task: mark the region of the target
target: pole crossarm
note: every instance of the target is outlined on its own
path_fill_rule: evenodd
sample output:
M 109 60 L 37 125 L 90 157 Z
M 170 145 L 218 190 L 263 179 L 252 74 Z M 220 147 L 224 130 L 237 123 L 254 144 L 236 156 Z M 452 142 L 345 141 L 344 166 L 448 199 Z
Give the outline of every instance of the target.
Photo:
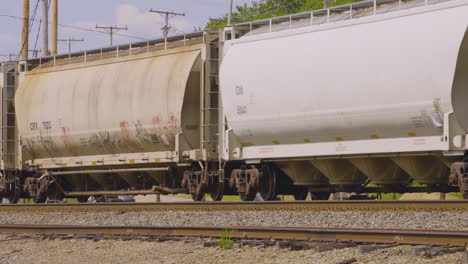
M 70 54 L 71 52 L 72 42 L 82 42 L 86 41 L 82 38 L 80 39 L 70 38 L 68 39 L 59 39 L 56 41 L 64 42 L 68 42 L 68 53 Z
M 165 16 L 165 24 L 161 29 L 165 38 L 167 38 L 168 35 L 170 30 L 173 27 L 169 26 L 169 17 L 170 15 L 177 16 L 185 16 L 185 13 L 177 13 L 173 11 L 163 11 L 151 9 L 148 11 L 152 13 L 157 13 Z
M 96 25 L 95 29 L 103 29 L 107 31 L 109 33 L 110 37 L 110 46 L 113 46 L 113 35 L 114 35 L 116 31 L 123 30 L 128 30 L 128 28 L 127 26 L 123 27 L 113 26 L 102 26 Z

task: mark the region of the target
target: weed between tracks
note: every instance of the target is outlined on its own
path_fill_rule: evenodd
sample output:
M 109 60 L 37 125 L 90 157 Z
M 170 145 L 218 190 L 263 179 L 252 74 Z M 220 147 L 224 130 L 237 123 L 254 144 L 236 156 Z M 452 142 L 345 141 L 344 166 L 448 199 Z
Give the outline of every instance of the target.
M 226 228 L 225 230 L 224 228 L 224 232 L 220 237 L 218 241 L 219 247 L 226 250 L 231 249 L 233 248 L 234 242 L 232 238 L 232 234 L 234 231 L 234 230 Z

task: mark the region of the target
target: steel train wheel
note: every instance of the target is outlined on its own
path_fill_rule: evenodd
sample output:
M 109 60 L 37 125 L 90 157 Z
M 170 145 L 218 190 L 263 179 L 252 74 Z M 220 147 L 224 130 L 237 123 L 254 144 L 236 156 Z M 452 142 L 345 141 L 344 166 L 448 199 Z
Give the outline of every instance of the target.
M 210 185 L 209 190 L 210 190 L 209 192 L 210 196 L 213 201 L 221 201 L 223 197 L 224 193 L 224 182 L 219 182 L 219 181 L 216 177 L 214 183 Z
M 253 201 L 255 199 L 256 193 L 248 193 L 250 194 L 244 193 L 239 193 L 240 199 L 243 201 Z
M 76 198 L 79 203 L 86 203 L 88 201 L 89 197 L 90 196 L 81 196 Z
M 8 203 L 14 204 L 18 203 L 20 198 L 20 181 L 19 177 L 15 177 L 14 182 L 10 187 L 10 191 L 7 197 L 7 200 L 10 202 Z
M 239 196 L 242 201 L 253 201 L 255 198 L 258 192 L 258 185 L 260 172 L 256 169 L 247 169 L 244 167 L 241 168 L 242 172 L 242 179 L 244 187 L 242 187 L 240 192 L 238 187 L 238 190 Z
M 314 193 L 316 192 L 312 193 L 311 191 L 311 199 L 314 200 L 328 200 L 330 198 L 331 194 L 331 193 L 326 192 Z
M 195 201 L 204 201 L 205 199 L 205 193 L 200 193 L 202 194 L 191 194 L 192 200 Z
M 56 184 L 57 183 L 53 183 L 49 186 L 48 190 L 47 197 L 50 200 L 62 201 L 64 198 L 65 197 L 63 193 L 59 189 Z
M 264 165 L 260 168 L 261 172 L 259 191 L 262 198 L 266 201 L 275 200 L 276 198 L 276 193 L 277 173 L 276 168 L 273 167 L 268 165 Z
M 34 198 L 34 203 L 38 204 L 41 203 L 45 203 L 47 199 L 47 196 L 44 194 L 42 194 L 38 197 Z
M 308 191 L 304 189 L 302 190 L 298 190 L 293 193 L 293 196 L 295 200 L 299 201 L 306 200 L 308 193 Z
M 19 194 L 13 193 L 14 194 L 10 194 L 7 198 L 7 200 L 10 202 L 8 203 L 14 204 L 18 203 L 19 199 Z

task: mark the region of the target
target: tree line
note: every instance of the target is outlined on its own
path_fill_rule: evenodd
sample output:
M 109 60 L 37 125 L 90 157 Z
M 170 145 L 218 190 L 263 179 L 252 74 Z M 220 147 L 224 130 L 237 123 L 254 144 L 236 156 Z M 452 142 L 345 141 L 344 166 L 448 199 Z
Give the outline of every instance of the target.
M 336 6 L 359 1 L 359 0 L 256 0 L 249 4 L 237 5 L 232 15 L 232 23 L 237 23 L 262 19 L 309 11 L 323 8 L 326 1 L 328 2 L 328 6 Z M 209 28 L 219 28 L 227 26 L 227 13 L 222 17 L 210 19 L 206 27 Z

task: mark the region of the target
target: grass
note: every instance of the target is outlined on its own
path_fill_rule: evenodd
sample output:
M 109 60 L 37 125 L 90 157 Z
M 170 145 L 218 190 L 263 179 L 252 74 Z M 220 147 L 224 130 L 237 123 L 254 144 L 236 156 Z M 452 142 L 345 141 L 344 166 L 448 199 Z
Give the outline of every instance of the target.
M 232 234 L 234 231 L 234 230 L 226 228 L 225 228 L 223 233 L 218 240 L 218 245 L 219 245 L 221 249 L 228 250 L 233 248 L 234 244 L 234 242 L 232 238 Z

